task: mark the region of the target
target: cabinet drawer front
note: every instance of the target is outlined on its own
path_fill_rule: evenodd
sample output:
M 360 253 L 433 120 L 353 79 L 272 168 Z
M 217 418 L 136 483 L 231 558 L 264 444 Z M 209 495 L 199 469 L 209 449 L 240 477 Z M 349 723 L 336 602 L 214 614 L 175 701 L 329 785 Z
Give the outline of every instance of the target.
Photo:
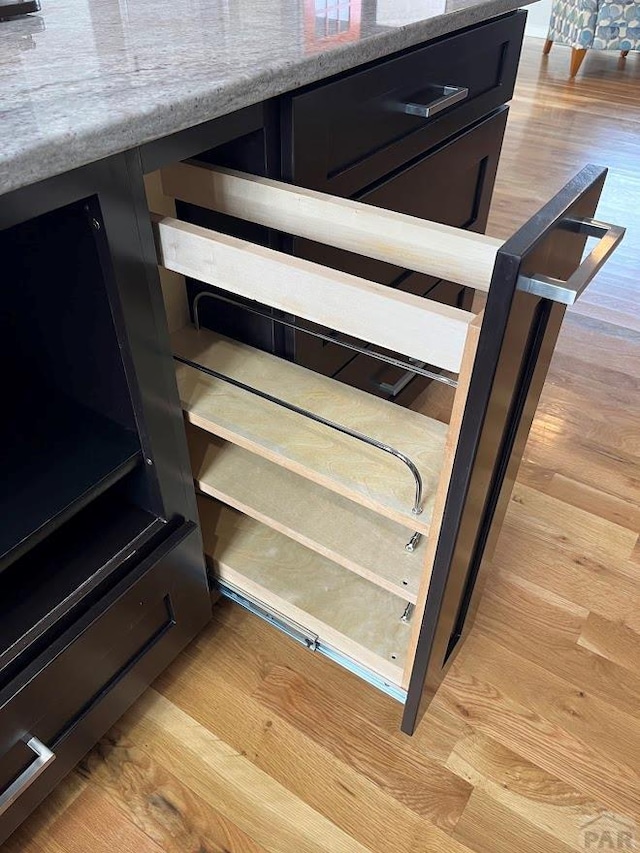
M 286 177 L 301 185 L 339 195 L 349 195 L 485 115 L 511 98 L 513 92 L 525 15 L 515 14 L 419 49 L 292 98 L 290 102 L 291 158 L 285 167 Z M 443 86 L 468 88 L 468 96 L 427 119 L 402 112 L 402 104 L 434 102 Z
M 161 656 L 166 662 L 168 649 L 185 629 L 185 622 L 192 620 L 191 628 L 205 623 L 208 600 L 201 572 L 191 565 L 185 541 L 195 530 L 193 523 L 183 523 L 124 579 L 76 622 L 12 682 L 6 685 L 0 694 L 0 816 L 9 804 L 6 794 L 17 777 L 33 765 L 35 754 L 26 744 L 33 737 L 54 752 L 112 688 L 133 671 L 142 659 Z M 42 788 L 44 776 L 57 776 L 55 759 L 47 766 L 37 786 Z M 194 595 L 194 583 L 201 585 L 200 595 Z M 3 821 L 0 817 L 0 838 Z M 29 787 L 25 779 L 25 794 Z

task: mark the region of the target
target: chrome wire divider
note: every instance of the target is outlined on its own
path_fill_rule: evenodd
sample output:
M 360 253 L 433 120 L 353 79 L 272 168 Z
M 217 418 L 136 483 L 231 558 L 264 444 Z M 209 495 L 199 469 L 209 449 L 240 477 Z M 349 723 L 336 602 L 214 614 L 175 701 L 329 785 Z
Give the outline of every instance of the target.
M 310 329 L 303 325 L 286 320 L 259 309 L 210 291 L 203 290 L 197 293 L 192 302 L 194 323 L 196 330 L 200 329 L 199 313 L 198 309 L 201 299 L 205 297 L 212 298 L 288 327 L 299 331 L 329 343 L 333 343 L 356 352 L 376 359 L 390 365 L 425 377 L 457 389 L 458 381 L 442 374 L 428 369 L 418 362 L 405 361 L 386 354 L 375 351 L 343 339 L 338 333 L 327 334 Z
M 174 354 L 174 359 L 178 362 L 186 365 L 231 385 L 314 421 L 390 454 L 404 463 L 409 469 L 414 477 L 415 487 L 415 495 L 412 513 L 418 515 L 422 513 L 423 484 L 419 470 L 410 458 L 395 448 L 378 440 L 343 425 L 330 420 L 308 410 L 283 400 L 268 393 L 184 357 Z

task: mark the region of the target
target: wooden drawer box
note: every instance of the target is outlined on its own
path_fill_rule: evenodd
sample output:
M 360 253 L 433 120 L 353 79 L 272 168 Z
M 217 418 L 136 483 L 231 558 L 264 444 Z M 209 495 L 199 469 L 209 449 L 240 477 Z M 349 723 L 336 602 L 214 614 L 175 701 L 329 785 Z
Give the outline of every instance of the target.
M 423 701 L 433 694 L 472 619 L 481 571 L 490 560 L 566 306 L 575 300 L 621 239 L 622 230 L 592 220 L 605 172 L 588 166 L 507 242 L 266 179 L 217 168 L 178 164 L 162 171 L 163 200 L 176 198 L 395 266 L 401 264 L 422 274 L 487 293 L 486 308 L 478 315 L 165 216 L 156 217 L 156 243 L 161 267 L 238 296 L 332 329 L 348 349 L 374 355 L 366 346 L 403 354 L 405 369 L 420 363 L 451 392 L 449 409 L 426 398 L 409 410 L 200 327 L 197 303 L 193 305 L 195 324 L 177 328 L 172 337 L 179 392 L 185 416 L 206 555 L 223 593 L 404 703 L 403 730 L 412 733 Z M 588 235 L 601 238 L 594 251 L 580 262 Z
M 470 31 L 444 38 L 440 41 L 291 97 L 287 102 L 284 137 L 292 142 L 284 157 L 283 177 L 308 187 L 342 196 L 351 196 L 363 187 L 485 116 L 510 99 L 513 92 L 526 14 L 520 13 L 487 23 Z M 439 99 L 445 86 L 467 89 L 469 94 L 451 106 L 426 117 L 407 114 L 404 110 L 408 104 L 432 104 Z
M 112 724 L 126 707 L 181 649 L 197 628 L 205 625 L 210 613 L 206 596 L 201 595 L 202 578 L 198 552 L 199 539 L 193 523 L 182 523 L 148 556 L 93 607 L 64 631 L 41 655 L 30 663 L 14 680 L 3 685 L 0 696 L 0 843 L 14 829 L 48 792 Z M 47 748 L 38 760 L 36 749 Z

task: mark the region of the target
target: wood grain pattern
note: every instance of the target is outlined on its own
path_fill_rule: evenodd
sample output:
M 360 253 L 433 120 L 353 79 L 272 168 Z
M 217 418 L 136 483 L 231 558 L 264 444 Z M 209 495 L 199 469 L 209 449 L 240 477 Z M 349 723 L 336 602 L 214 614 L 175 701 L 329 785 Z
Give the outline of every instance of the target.
M 161 853 L 162 849 L 147 835 L 132 823 L 126 820 L 122 809 L 109 801 L 97 787 L 88 786 L 59 817 L 48 827 L 48 835 L 55 844 L 66 853 L 84 853 L 88 850 L 97 853 L 112 853 L 116 850 L 126 853 Z
M 153 755 L 146 752 L 141 744 L 133 740 L 119 728 L 115 728 L 93 753 L 79 765 L 78 774 L 101 792 L 110 803 L 117 805 L 126 813 L 128 820 L 155 841 L 165 853 L 182 853 L 186 850 L 203 850 L 221 853 L 265 853 L 266 848 L 256 842 L 223 814 L 195 793 L 168 768 L 162 766 Z
M 408 687 L 419 638 L 419 634 L 426 605 L 438 540 L 456 452 L 475 359 L 483 316 L 481 311 L 469 327 L 469 332 L 465 346 L 459 378 L 459 384 L 453 400 L 449 426 L 445 446 L 442 472 L 435 496 L 431 531 L 426 544 L 424 559 L 425 570 L 421 578 L 416 608 L 412 622 L 412 632 L 403 677 L 403 687 Z M 416 401 L 417 405 L 424 405 L 424 399 Z
M 185 281 L 184 276 L 159 266 L 159 273 L 169 331 L 171 333 L 185 326 L 190 320 Z M 176 217 L 176 208 L 174 198 L 164 195 L 162 187 L 160 171 L 156 171 L 145 176 L 144 180 L 147 202 L 149 209 L 164 216 Z
M 419 774 L 421 815 L 399 802 L 370 777 L 361 772 L 357 762 L 368 760 L 361 746 L 363 727 L 367 728 L 367 739 L 382 743 L 391 768 L 397 767 L 396 755 L 401 755 L 408 742 L 398 730 L 398 703 L 366 684 L 354 692 L 352 675 L 296 644 L 282 644 L 282 637 L 265 623 L 253 619 L 250 614 L 223 606 L 217 609 L 209 637 L 202 636 L 185 652 L 182 668 L 164 672 L 156 686 L 164 695 L 208 728 L 213 728 L 229 744 L 246 753 L 253 763 L 334 822 L 374 853 L 386 853 L 393 849 L 413 851 L 436 849 L 445 853 L 462 853 L 463 849 L 439 826 L 455 824 L 470 790 L 432 761 L 426 759 Z M 334 688 L 330 694 L 340 716 L 356 715 L 357 725 L 354 737 L 340 739 L 348 745 L 339 754 L 332 741 L 331 732 L 317 712 L 309 722 L 312 732 L 297 727 L 257 699 L 257 692 L 273 666 L 303 673 L 311 688 L 323 690 L 329 670 Z M 438 717 L 432 728 L 437 728 L 442 751 L 448 755 L 456 737 Z M 227 639 L 216 652 L 216 667 L 210 665 L 211 636 L 222 632 Z M 237 682 L 240 677 L 243 686 L 242 714 L 237 714 Z M 414 762 L 433 757 L 424 751 L 415 752 Z M 434 795 L 445 779 L 449 782 L 442 797 Z M 400 753 L 390 748 L 400 741 Z M 358 751 L 353 762 L 350 757 L 351 751 Z M 455 731 L 463 730 L 454 719 Z M 245 665 L 238 668 L 239 656 Z M 429 783 L 434 770 L 435 783 Z
M 407 410 L 331 379 L 205 330 L 186 328 L 171 336 L 174 352 L 266 392 L 395 447 L 410 457 L 419 469 L 424 484 L 423 511 L 419 516 L 412 513 L 415 487 L 412 475 L 403 463 L 383 451 L 284 409 L 187 366 L 178 366 L 177 375 L 181 403 L 190 422 L 359 503 L 413 530 L 428 533 L 436 489 L 441 471 L 447 426 L 440 422 Z
M 284 667 L 273 667 L 266 674 L 255 694 L 262 703 L 316 740 L 326 745 L 345 762 L 386 790 L 398 801 L 419 814 L 427 814 L 444 828 L 451 829 L 466 805 L 471 790 L 468 784 L 453 776 L 441 766 L 426 759 L 414 750 L 410 741 L 406 740 L 389 743 L 370 725 L 357 714 L 328 699 L 325 692 L 307 681 L 304 677 Z
M 162 190 L 168 196 L 279 230 L 440 278 L 444 278 L 484 291 L 488 291 L 496 255 L 503 241 L 480 234 L 390 211 L 264 178 L 218 167 L 180 163 L 162 170 Z
M 405 528 L 286 469 L 195 427 L 187 423 L 187 435 L 195 483 L 203 493 L 219 500 L 280 532 L 347 569 L 409 602 L 415 603 L 420 576 L 423 568 L 424 538 L 412 553 L 404 549 L 410 535 Z
M 320 265 L 170 217 L 163 217 L 154 222 L 159 264 L 164 268 L 215 286 L 225 291 L 247 298 L 398 353 L 455 372 L 459 370 L 468 326 L 474 315 L 466 311 Z
M 625 243 L 567 316 L 519 476 L 524 502 L 512 503 L 474 630 L 412 740 L 399 733 L 400 708 L 396 702 L 229 603 L 216 608 L 216 619 L 154 685 L 183 723 L 171 731 L 148 710 L 148 696 L 118 725 L 117 742 L 134 744 L 190 792 L 182 818 L 170 819 L 150 803 L 143 830 L 152 840 L 168 836 L 169 825 L 189 853 L 200 853 L 198 839 L 211 844 L 221 814 L 234 838 L 245 837 L 274 853 L 339 849 L 347 835 L 357 848 L 379 853 L 512 853 L 585 849 L 584 820 L 607 810 L 640 827 L 640 779 L 637 756 L 639 730 L 640 570 L 632 535 L 640 533 L 640 462 L 635 439 L 640 421 L 640 288 L 636 285 L 640 259 L 640 56 L 631 54 L 621 70 L 610 53 L 589 50 L 576 82 L 567 84 L 568 50 L 556 45 L 547 59 L 541 60 L 541 40 L 526 41 L 489 222 L 493 235 L 506 238 L 587 161 L 611 166 L 598 215 L 628 226 Z M 73 848 L 93 853 L 92 811 L 71 808 L 75 793 L 97 786 L 119 809 L 108 816 L 126 839 L 129 823 L 144 825 L 132 812 L 163 790 L 169 776 L 127 771 L 120 787 L 107 787 L 97 768 L 109 759 L 111 734 L 91 756 L 92 775 L 72 774 L 5 846 L 7 853 L 64 853 Z M 233 757 L 222 759 L 216 750 L 202 757 L 190 726 L 230 746 Z M 421 767 L 410 772 L 419 781 L 413 809 L 406 805 L 410 782 L 405 766 L 406 751 Z M 237 785 L 209 783 L 212 765 L 231 775 Z M 277 783 L 276 810 L 266 811 L 272 789 L 263 784 L 264 777 Z M 314 714 L 318 694 L 327 715 Z M 429 793 L 430 767 L 439 783 Z M 113 780 L 119 758 L 105 773 Z
M 252 599 L 263 604 L 319 637 L 324 642 L 396 686 L 400 685 L 410 630 L 409 624 L 401 620 L 405 607 L 404 601 L 260 523 L 205 496 L 198 496 L 198 505 L 206 555 L 210 561 L 215 575 Z
M 287 789 L 256 768 L 247 758 L 224 743 L 210 731 L 153 690 L 149 690 L 130 716 L 129 735 L 134 742 L 153 742 L 154 757 L 164 767 L 168 766 L 179 779 L 187 780 L 192 791 L 210 806 L 218 810 L 244 833 L 267 850 L 296 850 L 302 853 L 324 853 L 327 845 L 340 853 L 363 853 L 364 848 L 302 801 L 291 802 Z
M 607 667 L 608 663 L 603 663 L 600 658 L 615 665 L 615 669 L 620 671 L 621 684 L 625 687 L 631 678 L 630 673 L 637 674 L 637 663 L 640 658 L 640 634 L 624 624 L 623 620 L 618 621 L 604 618 L 595 613 L 589 613 L 583 624 L 582 629 L 577 641 L 579 645 L 593 654 L 601 667 Z M 634 678 L 632 688 L 624 692 L 633 695 L 633 687 L 635 687 L 636 699 L 633 709 L 637 712 L 640 707 L 640 691 Z
M 484 795 L 485 803 L 493 801 L 504 807 L 503 814 L 513 833 L 514 847 L 520 848 L 519 837 L 535 809 L 537 827 L 556 841 L 548 840 L 543 849 L 554 849 L 553 844 L 558 841 L 568 849 L 575 849 L 585 820 L 602 810 L 602 804 L 589 798 L 583 793 L 485 735 L 475 732 L 457 743 L 445 764 L 474 786 L 474 791 Z M 473 823 L 471 813 L 466 813 L 468 829 L 458 826 L 456 830 L 458 837 L 469 830 Z M 511 817 L 512 812 L 521 819 L 514 827 Z M 475 826 L 472 831 L 477 835 L 479 827 Z M 532 827 L 529 831 L 533 836 L 536 829 Z

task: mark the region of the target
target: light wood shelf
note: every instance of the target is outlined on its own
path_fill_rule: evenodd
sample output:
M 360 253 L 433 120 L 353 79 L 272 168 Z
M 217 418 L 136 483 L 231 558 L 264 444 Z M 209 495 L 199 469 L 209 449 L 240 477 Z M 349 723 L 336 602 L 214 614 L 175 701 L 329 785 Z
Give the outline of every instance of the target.
M 422 540 L 414 552 L 404 550 L 410 535 L 405 528 L 317 484 L 240 447 L 187 424 L 187 435 L 194 479 L 198 488 L 204 493 L 223 502 L 261 522 L 409 602 L 416 603 L 427 540 Z
M 396 686 L 400 686 L 410 630 L 409 625 L 401 620 L 406 603 L 399 598 L 301 545 L 278 532 L 208 497 L 200 495 L 198 501 L 205 553 L 216 576 L 316 635 L 320 640 Z
M 491 237 L 351 200 L 216 166 L 179 163 L 162 170 L 162 187 L 166 195 L 222 213 L 430 275 L 455 281 L 482 291 L 488 291 L 497 253 L 504 242 Z
M 429 364 L 457 372 L 460 367 L 468 326 L 474 317 L 472 313 L 327 267 L 172 217 L 161 217 L 155 223 L 155 236 L 160 264 L 166 269 L 215 286 L 234 295 L 252 299 L 282 311 Z
M 428 533 L 433 510 L 434 498 L 443 464 L 447 425 L 421 414 L 409 411 L 296 365 L 208 331 L 186 327 L 172 335 L 173 351 L 177 354 L 393 446 L 411 458 L 420 472 L 423 483 L 422 514 L 413 515 L 415 484 L 412 474 L 402 462 L 387 453 L 280 407 L 186 365 L 179 365 L 177 371 L 179 394 L 188 421 L 336 492 L 414 531 Z

